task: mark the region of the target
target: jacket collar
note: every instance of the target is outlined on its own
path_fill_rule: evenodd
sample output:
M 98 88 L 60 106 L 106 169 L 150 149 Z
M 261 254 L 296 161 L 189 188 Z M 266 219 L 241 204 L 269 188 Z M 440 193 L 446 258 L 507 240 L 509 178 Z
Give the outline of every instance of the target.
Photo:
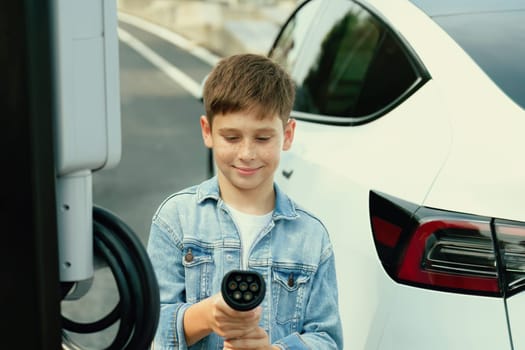
M 274 219 L 286 219 L 290 220 L 295 219 L 299 216 L 296 211 L 296 207 L 293 201 L 282 191 L 276 183 L 274 183 L 274 189 L 276 196 L 275 208 L 272 216 Z M 197 200 L 199 204 L 201 204 L 208 199 L 212 200 L 221 201 L 217 176 L 215 176 L 203 182 L 198 186 L 197 193 Z

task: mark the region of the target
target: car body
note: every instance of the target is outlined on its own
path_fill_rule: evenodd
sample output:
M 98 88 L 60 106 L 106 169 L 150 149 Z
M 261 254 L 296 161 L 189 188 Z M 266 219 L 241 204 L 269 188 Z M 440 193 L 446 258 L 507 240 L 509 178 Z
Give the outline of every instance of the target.
M 283 154 L 276 180 L 280 187 L 300 204 L 320 217 L 329 230 L 336 256 L 340 304 L 346 349 L 525 349 L 525 295 L 523 280 L 525 276 L 525 110 L 525 1 L 397 0 L 312 0 L 301 3 L 282 28 L 269 55 L 290 72 L 297 86 L 297 99 L 292 115 L 298 122 L 293 148 Z

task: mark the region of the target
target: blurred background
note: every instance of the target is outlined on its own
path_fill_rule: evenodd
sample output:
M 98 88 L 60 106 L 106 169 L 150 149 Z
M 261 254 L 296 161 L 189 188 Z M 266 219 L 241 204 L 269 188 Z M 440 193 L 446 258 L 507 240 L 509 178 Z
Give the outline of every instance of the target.
M 141 0 L 119 0 L 118 5 L 119 11 L 137 16 L 165 27 L 191 40 L 195 43 L 221 56 L 242 52 L 249 52 L 266 53 L 281 26 L 293 10 L 301 2 L 297 0 Z
M 198 118 L 204 113 L 197 93 L 204 78 L 219 57 L 244 52 L 267 54 L 281 26 L 300 1 L 293 0 L 121 0 L 117 2 L 119 14 L 119 52 L 122 140 L 122 154 L 120 163 L 114 168 L 95 172 L 93 176 L 93 204 L 107 208 L 125 221 L 146 246 L 151 219 L 156 209 L 167 196 L 184 188 L 202 181 L 207 177 L 207 151 L 202 142 Z M 108 314 L 118 302 L 118 292 L 109 267 L 97 265 L 93 284 L 88 293 L 80 299 L 61 302 L 62 315 L 78 322 L 93 322 Z M 104 349 L 110 344 L 118 328 L 118 323 L 105 331 L 86 335 L 71 333 L 64 334 L 84 349 Z

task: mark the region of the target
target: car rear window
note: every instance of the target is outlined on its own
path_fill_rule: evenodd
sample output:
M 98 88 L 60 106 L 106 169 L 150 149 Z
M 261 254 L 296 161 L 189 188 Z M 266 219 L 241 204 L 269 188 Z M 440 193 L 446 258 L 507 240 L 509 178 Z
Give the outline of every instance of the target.
M 512 11 L 476 13 L 432 17 L 436 22 L 457 42 L 501 89 L 520 106 L 525 109 L 525 10 Z
M 312 7 L 305 6 L 296 13 L 283 29 L 270 55 L 290 71 L 294 71 L 293 76 L 296 86 L 296 95 L 294 111 L 301 113 L 302 118 L 319 122 L 357 125 L 368 122 L 382 115 L 387 110 L 403 100 L 419 86 L 423 80 L 407 51 L 385 24 L 360 5 L 350 1 L 326 1 L 322 13 L 312 17 Z M 312 1 L 306 4 L 319 4 L 321 1 Z M 300 42 L 305 44 L 297 51 Z M 310 27 L 308 31 L 304 29 L 305 25 Z M 301 118 L 296 112 L 295 118 Z

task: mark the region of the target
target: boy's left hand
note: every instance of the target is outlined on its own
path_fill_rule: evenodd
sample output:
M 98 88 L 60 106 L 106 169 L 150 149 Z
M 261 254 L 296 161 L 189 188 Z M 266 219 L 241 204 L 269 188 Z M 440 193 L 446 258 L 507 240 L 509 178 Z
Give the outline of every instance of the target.
M 224 341 L 224 346 L 223 350 L 278 350 L 278 348 L 273 346 L 269 343 L 269 338 L 265 330 L 259 327 L 253 331 L 247 334 L 241 338 L 229 339 Z

